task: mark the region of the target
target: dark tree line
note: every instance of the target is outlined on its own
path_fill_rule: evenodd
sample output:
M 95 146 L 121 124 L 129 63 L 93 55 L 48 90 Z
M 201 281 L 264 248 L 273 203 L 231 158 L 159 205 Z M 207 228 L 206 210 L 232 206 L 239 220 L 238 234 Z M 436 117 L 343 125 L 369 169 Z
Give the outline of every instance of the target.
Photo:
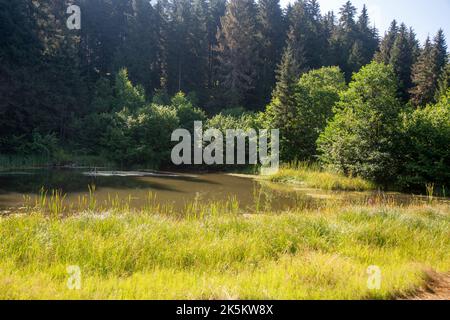
M 337 13 L 322 13 L 317 0 L 298 0 L 283 11 L 278 0 L 164 0 L 150 2 L 146 0 L 38 0 L 0 0 L 0 153 L 17 153 L 17 147 L 38 134 L 53 134 L 62 142 L 75 140 L 79 135 L 80 123 L 93 113 L 117 112 L 107 98 L 114 95 L 116 74 L 125 67 L 128 71 L 128 77 L 147 98 L 159 104 L 170 104 L 170 97 L 181 91 L 195 104 L 200 105 L 209 115 L 226 108 L 242 107 L 249 110 L 261 110 L 271 99 L 273 95 L 289 95 L 289 87 L 305 72 L 325 66 L 339 66 L 348 82 L 353 73 L 374 60 L 392 65 L 399 82 L 399 95 L 405 101 L 411 100 L 414 105 L 422 105 L 435 100 L 437 91 L 448 84 L 447 48 L 442 30 L 422 48 L 417 40 L 413 30 L 394 21 L 381 41 L 377 30 L 371 22 L 365 6 L 359 14 L 349 0 Z M 81 30 L 67 30 L 66 25 L 66 9 L 71 4 L 80 5 L 82 14 Z

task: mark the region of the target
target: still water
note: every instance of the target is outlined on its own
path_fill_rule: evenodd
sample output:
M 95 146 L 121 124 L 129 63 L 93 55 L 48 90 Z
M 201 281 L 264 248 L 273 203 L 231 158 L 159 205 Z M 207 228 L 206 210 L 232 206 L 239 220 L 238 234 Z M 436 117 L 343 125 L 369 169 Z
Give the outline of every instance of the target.
M 234 198 L 238 201 L 240 208 L 247 211 L 254 211 L 256 207 L 274 210 L 284 210 L 301 207 L 315 207 L 328 200 L 357 203 L 370 203 L 375 197 L 379 199 L 381 194 L 374 192 L 370 193 L 348 192 L 334 192 L 289 186 L 260 181 L 246 177 L 212 173 L 198 174 L 172 173 L 145 171 L 138 172 L 126 171 L 93 171 L 89 169 L 63 169 L 53 170 L 34 170 L 6 171 L 0 172 L 0 210 L 4 213 L 24 206 L 26 198 L 33 199 L 37 198 L 42 188 L 46 190 L 61 190 L 66 196 L 66 203 L 76 203 L 80 197 L 89 195 L 88 186 L 95 185 L 95 197 L 100 204 L 105 203 L 112 197 L 127 200 L 132 208 L 140 208 L 144 206 L 150 193 L 154 195 L 159 203 L 181 209 L 188 203 L 195 201 L 207 203 L 213 201 L 225 201 Z M 415 201 L 426 201 L 425 197 L 393 193 L 381 195 L 386 201 L 400 203 L 409 203 Z

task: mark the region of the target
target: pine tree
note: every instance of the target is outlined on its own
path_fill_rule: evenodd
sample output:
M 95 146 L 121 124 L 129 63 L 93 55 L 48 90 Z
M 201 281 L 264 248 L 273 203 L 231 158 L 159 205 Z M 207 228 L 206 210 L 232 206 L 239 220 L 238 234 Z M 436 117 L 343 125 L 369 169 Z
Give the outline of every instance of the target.
M 310 67 L 310 63 L 306 56 L 306 47 L 307 45 L 305 40 L 306 36 L 305 34 L 307 29 L 306 24 L 304 1 L 296 1 L 292 7 L 288 17 L 289 19 L 288 23 L 289 27 L 286 43 L 286 49 L 284 53 L 285 55 L 287 50 L 291 51 L 292 58 L 295 62 L 301 72 L 307 71 Z
M 439 30 L 434 38 L 433 43 L 427 38 L 424 48 L 418 60 L 414 66 L 412 78 L 413 78 L 414 87 L 411 91 L 413 104 L 417 106 L 422 106 L 435 101 L 436 92 L 439 91 L 439 79 L 441 78 L 448 60 L 447 51 L 447 47 L 444 35 L 442 30 Z
M 220 21 L 221 17 L 225 15 L 226 7 L 226 0 L 209 0 L 209 10 L 207 30 L 208 34 L 208 88 L 212 89 L 215 85 L 216 80 L 215 73 L 218 64 L 217 53 L 215 49 L 217 46 L 217 34 L 219 29 L 221 25 Z
M 292 150 L 291 146 L 295 144 L 296 134 L 294 131 L 295 125 L 295 120 L 297 117 L 297 104 L 295 100 L 296 84 L 299 78 L 300 70 L 295 58 L 294 51 L 288 43 L 283 54 L 281 62 L 278 67 L 277 72 L 277 82 L 276 87 L 273 93 L 272 101 L 267 107 L 265 114 L 265 126 L 270 129 L 276 128 L 281 130 L 281 148 L 280 153 L 286 159 L 292 158 L 291 156 Z
M 351 77 L 352 73 L 357 70 L 363 58 L 362 48 L 362 44 L 355 45 L 355 43 L 358 39 L 358 32 L 355 20 L 356 13 L 356 9 L 349 0 L 341 7 L 340 11 L 339 26 L 334 37 L 333 44 L 334 42 L 334 51 L 336 55 L 336 63 L 344 72 L 348 81 Z M 358 61 L 356 65 L 354 61 Z
M 260 76 L 259 85 L 261 94 L 265 103 L 270 97 L 270 93 L 275 83 L 275 73 L 276 67 L 280 60 L 283 47 L 285 40 L 282 35 L 284 30 L 283 20 L 283 16 L 279 0 L 260 0 L 258 4 L 258 18 L 261 35 L 261 40 L 262 68 Z
M 391 51 L 389 63 L 393 68 L 399 82 L 399 92 L 403 100 L 407 101 L 409 97 L 409 91 L 412 86 L 411 79 L 411 75 L 413 63 L 414 58 L 410 42 L 409 33 L 407 28 L 405 24 L 401 24 L 399 29 L 398 34 L 394 43 Z
M 190 30 L 191 30 L 190 34 L 189 45 L 192 51 L 191 62 L 189 63 L 190 85 L 190 91 L 193 91 L 199 98 L 202 102 L 205 101 L 206 97 L 203 93 L 208 84 L 208 56 L 209 52 L 208 25 L 208 18 L 209 10 L 207 0 L 195 0 L 193 4 L 194 13 L 192 19 Z
M 129 20 L 128 32 L 124 44 L 116 54 L 115 69 L 127 68 L 131 80 L 136 83 L 140 83 L 145 89 L 147 94 L 150 96 L 156 88 L 159 88 L 161 75 L 161 71 L 158 64 L 158 31 L 155 27 L 156 12 L 148 1 L 142 0 L 135 0 L 133 16 Z
M 322 19 L 320 11 L 320 6 L 316 0 L 299 0 L 295 2 L 289 15 L 289 24 L 288 41 L 294 53 L 295 58 L 303 70 L 306 71 L 313 68 L 319 68 L 326 62 L 326 52 L 328 45 L 327 39 L 323 27 Z
M 436 90 L 436 80 L 437 78 L 435 73 L 436 65 L 433 60 L 434 60 L 433 53 L 433 48 L 429 38 L 427 38 L 425 45 L 419 57 L 417 62 L 414 64 L 412 74 L 412 80 L 414 87 L 410 90 L 411 96 L 411 100 L 414 105 L 419 106 L 423 106 L 432 101 Z
M 340 12 L 340 25 L 345 32 L 349 34 L 354 32 L 356 28 L 355 18 L 356 14 L 356 9 L 350 1 L 348 1 L 341 7 Z
M 415 64 L 420 54 L 420 45 L 415 32 L 412 27 L 410 27 L 408 35 L 408 41 L 413 60 L 412 63 Z
M 69 140 L 73 134 L 70 130 L 71 124 L 77 116 L 83 116 L 88 111 L 86 96 L 87 89 L 86 84 L 81 74 L 79 55 L 80 57 L 79 34 L 76 30 L 69 30 L 66 25 L 66 10 L 69 5 L 69 1 L 62 1 L 56 2 L 48 0 L 39 1 L 36 13 L 37 27 L 41 42 L 44 47 L 44 53 L 41 58 L 47 67 L 41 71 L 43 93 L 39 102 L 39 111 L 46 115 L 39 120 L 39 130 L 45 134 L 50 133 L 56 134 L 60 140 Z
M 155 93 L 162 93 L 163 95 L 167 95 L 168 77 L 168 56 L 169 46 L 168 42 L 169 32 L 167 12 L 168 4 L 167 0 L 159 0 L 154 6 L 154 10 L 155 16 L 153 29 L 155 30 L 156 36 L 157 59 L 154 63 L 156 72 L 160 77 L 159 82 L 159 86 L 155 89 Z
M 433 43 L 433 47 L 432 52 L 433 58 L 435 65 L 435 69 L 434 71 L 436 72 L 438 79 L 443 71 L 443 70 L 446 65 L 448 56 L 447 55 L 447 47 L 444 33 L 442 29 L 439 29 L 439 30 L 434 38 Z
M 279 99 L 282 104 L 288 104 L 290 98 L 292 98 L 294 93 L 293 89 L 295 84 L 298 80 L 300 75 L 300 68 L 294 56 L 294 52 L 289 44 L 285 49 L 280 63 L 277 68 L 277 82 L 276 87 L 273 93 L 273 98 Z
M 33 129 L 37 124 L 33 119 L 39 119 L 41 115 L 39 111 L 39 93 L 41 85 L 40 73 L 42 66 L 41 56 L 43 51 L 43 47 L 38 37 L 35 15 L 36 8 L 31 2 L 22 0 L 14 1 L 0 0 L 0 98 L 0 153 L 13 153 L 18 146 L 12 144 L 12 135 L 18 136 L 30 134 Z
M 357 39 L 360 43 L 361 48 L 362 52 L 362 58 L 361 65 L 357 66 L 354 70 L 358 70 L 364 65 L 368 64 L 372 60 L 377 49 L 379 44 L 378 37 L 378 33 L 376 28 L 370 28 L 370 21 L 367 9 L 368 8 L 364 5 L 360 16 L 357 23 Z
M 260 62 L 259 44 L 260 40 L 257 28 L 256 17 L 256 6 L 253 0 L 231 0 L 227 5 L 226 15 L 221 19 L 221 28 L 218 34 L 218 44 L 217 49 L 218 53 L 219 65 L 218 75 L 220 80 L 220 85 L 224 92 L 224 97 L 231 106 L 237 106 L 242 105 L 256 107 L 255 91 L 257 84 L 257 72 Z
M 391 57 L 391 52 L 398 34 L 399 29 L 398 28 L 397 21 L 393 20 L 380 45 L 379 50 L 376 54 L 375 56 L 375 60 L 380 63 L 389 64 Z
M 353 45 L 349 55 L 348 62 L 347 64 L 351 70 L 358 70 L 363 66 L 366 64 L 366 59 L 365 48 L 363 42 L 359 40 L 357 40 Z

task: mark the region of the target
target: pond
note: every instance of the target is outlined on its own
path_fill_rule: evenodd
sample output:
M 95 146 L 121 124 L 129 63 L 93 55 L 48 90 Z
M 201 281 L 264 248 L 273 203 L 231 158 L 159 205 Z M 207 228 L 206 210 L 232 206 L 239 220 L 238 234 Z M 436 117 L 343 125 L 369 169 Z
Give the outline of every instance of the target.
M 393 193 L 363 192 L 335 192 L 276 184 L 247 177 L 220 173 L 196 173 L 192 174 L 148 171 L 103 171 L 78 168 L 80 169 L 58 169 L 50 170 L 46 169 L 11 171 L 0 171 L 0 211 L 4 213 L 22 207 L 27 203 L 33 203 L 38 199 L 42 189 L 49 190 L 59 190 L 66 195 L 65 202 L 75 204 L 80 202 L 80 198 L 89 196 L 89 186 L 95 186 L 95 198 L 97 202 L 107 207 L 113 198 L 128 201 L 130 208 L 142 208 L 148 200 L 150 193 L 162 205 L 170 205 L 177 209 L 181 209 L 189 203 L 196 201 L 207 203 L 213 201 L 226 201 L 232 199 L 236 199 L 241 210 L 251 212 L 257 208 L 278 211 L 301 207 L 306 208 L 319 206 L 326 201 L 332 201 L 358 203 L 369 203 L 376 200 L 393 203 L 410 203 L 416 201 L 427 201 L 427 197 Z

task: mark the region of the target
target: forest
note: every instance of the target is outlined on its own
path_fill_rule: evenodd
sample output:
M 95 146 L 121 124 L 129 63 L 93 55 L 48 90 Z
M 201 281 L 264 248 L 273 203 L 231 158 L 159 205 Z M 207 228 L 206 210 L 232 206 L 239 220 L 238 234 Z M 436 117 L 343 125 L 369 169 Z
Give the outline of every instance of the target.
M 162 0 L 149 2 L 144 0 L 79 0 L 75 1 L 0 0 L 0 161 L 8 163 L 15 159 L 43 157 L 53 164 L 73 163 L 77 157 L 95 157 L 124 168 L 136 166 L 158 168 L 170 166 L 171 134 L 177 127 L 192 130 L 194 120 L 203 121 L 206 128 L 254 128 L 281 129 L 281 160 L 286 163 L 297 161 L 315 163 L 348 175 L 368 179 L 380 185 L 423 192 L 426 184 L 432 183 L 444 190 L 450 180 L 450 63 L 443 30 L 429 30 L 434 33 L 423 44 L 418 40 L 412 26 L 394 20 L 383 35 L 371 21 L 366 6 L 359 12 L 349 0 L 338 12 L 321 12 L 318 0 L 298 0 L 284 9 L 277 0 Z M 66 27 L 67 9 L 73 3 L 81 8 L 81 30 L 71 30 Z

